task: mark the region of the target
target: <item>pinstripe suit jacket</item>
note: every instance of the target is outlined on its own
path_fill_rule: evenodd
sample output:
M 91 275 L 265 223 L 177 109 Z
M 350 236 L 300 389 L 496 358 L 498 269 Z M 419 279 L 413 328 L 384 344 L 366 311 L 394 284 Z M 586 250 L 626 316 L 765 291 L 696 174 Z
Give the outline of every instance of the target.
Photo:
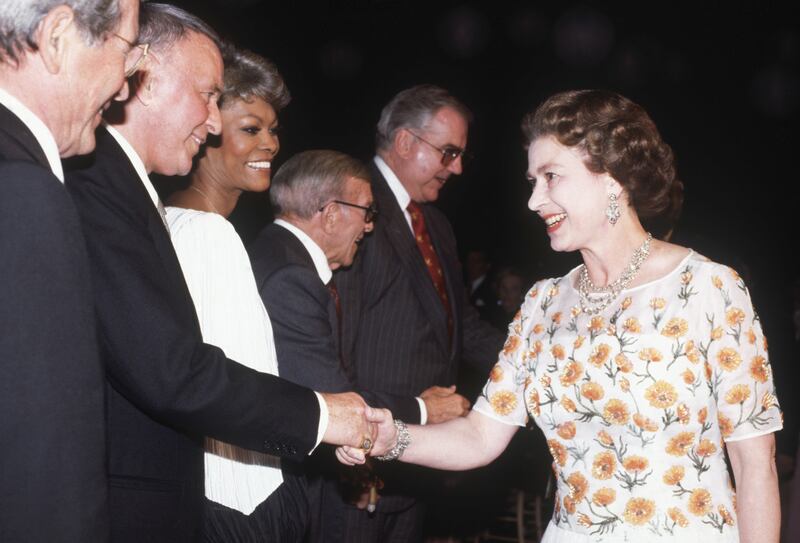
M 452 341 L 448 339 L 447 314 L 436 292 L 425 264 L 401 209 L 382 174 L 371 164 L 372 192 L 381 213 L 372 234 L 366 237 L 352 267 L 335 275 L 341 298 L 343 318 L 342 340 L 343 352 L 353 370 L 359 387 L 404 395 L 418 395 L 431 385 L 448 386 L 456 382 L 459 361 L 463 360 L 488 374 L 502 345 L 503 335 L 478 318 L 477 311 L 469 304 L 463 283 L 454 234 L 445 216 L 432 205 L 422 205 L 426 224 L 444 273 L 453 319 Z M 379 507 L 392 508 L 392 499 L 381 499 Z M 386 493 L 391 491 L 391 481 L 387 481 Z M 414 480 L 407 474 L 400 479 Z

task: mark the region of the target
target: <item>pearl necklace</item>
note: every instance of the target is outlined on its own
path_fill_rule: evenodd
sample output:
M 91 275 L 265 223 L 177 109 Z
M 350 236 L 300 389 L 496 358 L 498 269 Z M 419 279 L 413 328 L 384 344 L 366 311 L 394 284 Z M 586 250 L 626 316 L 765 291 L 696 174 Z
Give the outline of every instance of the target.
M 210 198 L 202 191 L 195 186 L 190 184 L 189 188 L 190 188 L 198 193 L 204 198 L 211 208 L 212 211 L 217 214 L 221 215 L 214 205 Z
M 646 239 L 640 247 L 635 250 L 628 265 L 616 280 L 605 286 L 596 286 L 591 282 L 585 263 L 581 268 L 579 275 L 578 288 L 581 310 L 588 315 L 596 315 L 610 305 L 619 295 L 621 291 L 625 290 L 638 273 L 642 265 L 649 255 L 650 243 L 654 237 L 648 232 Z

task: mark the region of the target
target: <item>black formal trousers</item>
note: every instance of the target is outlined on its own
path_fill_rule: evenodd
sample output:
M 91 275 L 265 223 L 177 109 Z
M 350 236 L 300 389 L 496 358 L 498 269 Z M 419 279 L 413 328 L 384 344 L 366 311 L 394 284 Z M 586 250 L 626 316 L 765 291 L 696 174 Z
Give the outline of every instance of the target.
M 417 395 L 432 385 L 449 386 L 456 383 L 459 362 L 469 363 L 487 375 L 496 360 L 504 339 L 503 335 L 479 319 L 477 312 L 468 302 L 457 253 L 456 241 L 450 224 L 441 212 L 431 205 L 421 205 L 425 223 L 444 274 L 453 323 L 452 336 L 448 333 L 448 315 L 437 293 L 408 223 L 387 182 L 373 162 L 371 166 L 372 193 L 381 213 L 372 233 L 363 241 L 352 268 L 336 273 L 343 313 L 342 351 L 359 387 L 401 395 Z M 386 485 L 377 509 L 383 513 L 406 512 L 408 527 L 419 524 L 414 512 L 408 513 L 416 500 L 425 494 L 428 470 L 387 462 L 382 472 Z M 371 541 L 368 516 L 362 515 L 364 541 Z M 357 533 L 357 529 L 348 525 L 348 533 Z
M 388 408 L 399 417 L 418 424 L 420 418 L 419 404 L 412 394 L 404 396 L 359 387 L 340 358 L 339 324 L 334 300 L 328 288 L 321 280 L 310 255 L 299 239 L 290 231 L 278 224 L 271 224 L 264 228 L 255 241 L 248 248 L 258 288 L 270 316 L 274 335 L 280 375 L 296 383 L 326 392 L 356 391 L 372 406 Z M 343 520 L 348 508 L 340 483 L 341 470 L 328 448 L 321 448 L 306 465 L 309 480 L 309 500 L 313 513 L 310 541 L 345 541 Z
M 52 174 L 43 151 L 31 131 L 6 108 L 0 105 L 0 489 L 0 542 L 96 542 L 108 540 L 107 503 L 105 469 L 104 379 L 95 336 L 94 313 L 86 251 L 76 210 L 62 183 Z
M 112 541 L 155 541 L 175 543 L 199 539 L 204 490 L 203 471 L 203 436 L 290 459 L 302 459 L 315 444 L 320 410 L 314 392 L 277 378 L 227 360 L 220 349 L 203 343 L 194 308 L 167 231 L 147 191 L 121 147 L 103 127 L 97 133 L 97 151 L 90 167 L 67 175 L 67 185 L 78 207 L 87 244 L 98 319 L 98 335 L 107 372 L 108 464 Z

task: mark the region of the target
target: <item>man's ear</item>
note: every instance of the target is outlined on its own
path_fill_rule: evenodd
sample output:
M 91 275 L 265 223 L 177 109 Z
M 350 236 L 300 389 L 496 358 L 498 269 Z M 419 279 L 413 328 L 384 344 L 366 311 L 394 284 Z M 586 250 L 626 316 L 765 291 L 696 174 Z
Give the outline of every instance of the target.
M 38 25 L 35 35 L 35 42 L 38 48 L 38 53 L 47 71 L 52 74 L 56 74 L 64 69 L 71 49 L 77 45 L 76 40 L 84 40 L 76 25 L 74 10 L 66 5 L 59 5 L 48 12 Z
M 154 71 L 152 66 L 146 64 L 142 68 L 132 75 L 128 82 L 130 88 L 130 92 L 140 103 L 146 107 L 150 105 L 153 101 L 155 93 L 155 89 L 159 82 L 159 77 Z
M 323 208 L 322 217 L 322 225 L 326 234 L 331 234 L 335 231 L 339 218 L 340 208 L 340 204 L 333 202 Z
M 411 152 L 411 148 L 414 137 L 409 130 L 402 128 L 396 132 L 393 144 L 394 151 L 401 157 L 405 159 L 409 157 Z

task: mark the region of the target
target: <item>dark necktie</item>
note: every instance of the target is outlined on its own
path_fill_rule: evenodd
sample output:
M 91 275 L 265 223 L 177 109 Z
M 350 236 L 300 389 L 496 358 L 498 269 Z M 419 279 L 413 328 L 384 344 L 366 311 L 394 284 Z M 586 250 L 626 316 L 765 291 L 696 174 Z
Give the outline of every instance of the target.
M 332 278 L 330 279 L 326 286 L 328 289 L 335 304 L 335 307 L 337 319 L 337 324 L 339 356 L 339 360 L 342 367 L 346 369 L 344 361 L 342 357 L 342 347 L 341 343 L 342 335 L 342 317 L 341 304 L 338 290 Z
M 436 291 L 447 313 L 448 335 L 452 339 L 453 321 L 442 268 L 426 227 L 424 217 L 420 205 L 412 200 L 408 205 L 407 208 L 411 217 L 412 227 L 417 246 L 423 258 Z
M 336 310 L 337 320 L 339 326 L 340 334 L 341 336 L 341 322 L 342 318 L 340 297 L 336 286 L 332 278 L 326 285 L 334 301 Z

